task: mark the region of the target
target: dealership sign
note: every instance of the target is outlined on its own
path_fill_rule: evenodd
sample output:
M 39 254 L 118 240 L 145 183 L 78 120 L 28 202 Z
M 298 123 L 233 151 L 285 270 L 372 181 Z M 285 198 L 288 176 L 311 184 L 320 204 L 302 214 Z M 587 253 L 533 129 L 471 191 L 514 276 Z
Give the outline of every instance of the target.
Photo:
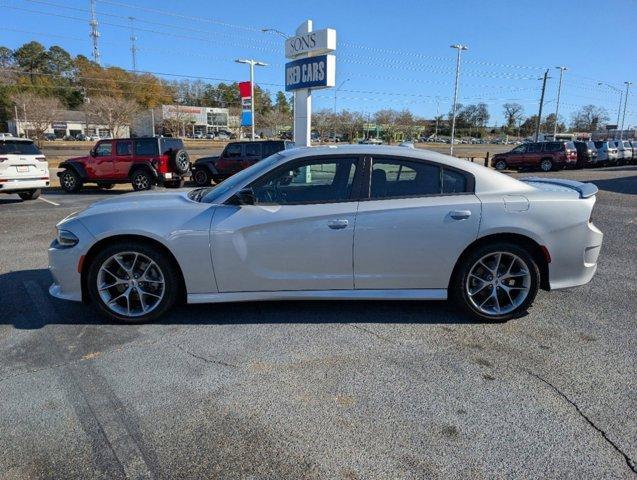
M 301 34 L 286 39 L 285 44 L 285 54 L 287 58 L 297 58 L 297 57 L 310 54 L 317 55 L 327 54 L 336 50 L 336 30 L 328 28 Z
M 285 87 L 286 91 L 290 91 L 302 89 L 313 89 L 335 87 L 335 55 L 322 55 L 320 56 L 310 57 L 304 58 L 287 63 L 285 69 Z

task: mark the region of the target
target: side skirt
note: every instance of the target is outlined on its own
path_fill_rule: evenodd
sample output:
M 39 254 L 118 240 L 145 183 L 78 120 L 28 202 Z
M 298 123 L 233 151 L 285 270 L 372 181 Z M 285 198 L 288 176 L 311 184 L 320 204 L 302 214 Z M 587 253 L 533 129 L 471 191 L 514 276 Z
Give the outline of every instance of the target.
M 447 300 L 447 289 L 410 289 L 408 290 L 323 290 L 301 291 L 268 291 L 188 294 L 187 302 L 191 304 L 202 303 L 212 303 L 281 300 Z

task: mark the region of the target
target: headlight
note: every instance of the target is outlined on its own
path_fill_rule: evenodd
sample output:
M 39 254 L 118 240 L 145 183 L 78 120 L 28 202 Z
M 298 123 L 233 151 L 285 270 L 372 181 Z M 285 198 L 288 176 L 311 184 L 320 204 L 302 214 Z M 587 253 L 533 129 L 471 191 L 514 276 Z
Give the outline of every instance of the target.
M 57 242 L 60 247 L 69 248 L 75 246 L 80 240 L 71 232 L 67 230 L 58 229 L 57 236 Z

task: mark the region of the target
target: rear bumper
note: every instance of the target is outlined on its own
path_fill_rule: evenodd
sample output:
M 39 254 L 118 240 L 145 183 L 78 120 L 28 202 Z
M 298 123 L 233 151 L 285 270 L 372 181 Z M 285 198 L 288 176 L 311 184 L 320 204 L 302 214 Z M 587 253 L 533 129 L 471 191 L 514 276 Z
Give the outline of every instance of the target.
M 550 252 L 553 260 L 549 265 L 549 280 L 551 289 L 563 289 L 583 285 L 591 281 L 597 269 L 597 262 L 603 239 L 603 234 L 593 223 L 588 223 L 577 230 L 577 232 L 569 232 L 569 239 L 563 239 L 561 244 L 554 252 Z
M 0 179 L 0 192 L 16 192 L 35 189 L 39 189 L 49 187 L 50 183 L 49 179 L 44 180 L 39 178 L 27 178 L 23 179 Z

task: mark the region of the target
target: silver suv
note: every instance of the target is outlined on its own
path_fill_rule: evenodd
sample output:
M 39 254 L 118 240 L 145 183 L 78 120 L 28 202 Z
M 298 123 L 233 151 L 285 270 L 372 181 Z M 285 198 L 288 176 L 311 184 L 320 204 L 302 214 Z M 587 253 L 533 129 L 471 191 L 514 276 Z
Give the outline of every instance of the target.
M 0 139 L 0 193 L 16 193 L 24 200 L 36 199 L 40 194 L 41 188 L 48 187 L 50 182 L 48 164 L 45 157 L 32 140 L 3 135 Z
M 603 164 L 616 163 L 618 159 L 618 153 L 613 141 L 595 141 L 594 144 L 597 149 L 598 153 L 597 164 Z

